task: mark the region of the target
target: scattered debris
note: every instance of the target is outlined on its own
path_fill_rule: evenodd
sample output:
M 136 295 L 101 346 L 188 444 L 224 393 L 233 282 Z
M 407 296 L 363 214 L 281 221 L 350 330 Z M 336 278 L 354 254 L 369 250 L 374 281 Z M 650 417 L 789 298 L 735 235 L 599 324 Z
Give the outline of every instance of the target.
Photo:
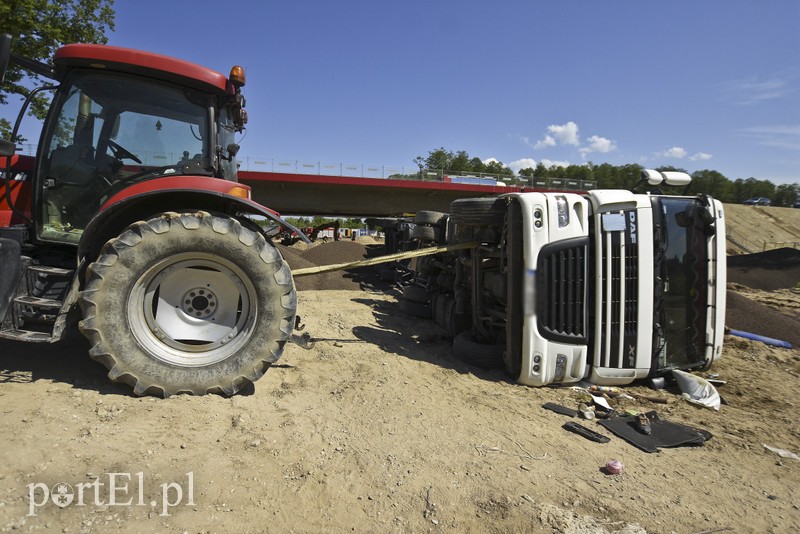
M 712 384 L 703 378 L 683 371 L 673 370 L 672 373 L 675 378 L 684 398 L 690 403 L 709 408 L 719 411 L 721 402 L 719 394 Z
M 624 466 L 622 462 L 616 459 L 612 459 L 607 462 L 605 466 L 605 469 L 609 475 L 610 474 L 614 475 L 622 473 Z
M 647 413 L 634 416 L 621 416 L 609 419 L 598 421 L 599 424 L 626 441 L 644 451 L 651 453 L 658 452 L 660 448 L 702 445 L 713 436 L 709 432 L 689 426 L 660 419 L 655 410 Z M 643 415 L 647 419 L 650 433 L 646 435 L 640 428 L 640 419 Z
M 767 444 L 763 444 L 764 448 L 769 451 L 778 454 L 782 458 L 797 460 L 800 460 L 800 457 L 794 453 L 784 449 L 773 447 Z

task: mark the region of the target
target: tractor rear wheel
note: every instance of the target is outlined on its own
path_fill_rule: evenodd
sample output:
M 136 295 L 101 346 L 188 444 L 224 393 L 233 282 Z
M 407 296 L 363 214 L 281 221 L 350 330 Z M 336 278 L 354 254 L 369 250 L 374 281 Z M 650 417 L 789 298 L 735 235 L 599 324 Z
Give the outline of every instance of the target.
M 281 355 L 292 330 L 296 309 L 296 294 L 290 270 L 277 250 L 259 234 L 244 227 L 236 220 L 203 212 L 177 214 L 170 212 L 149 220 L 132 224 L 118 237 L 108 241 L 95 261 L 88 267 L 86 288 L 79 295 L 84 317 L 79 326 L 92 345 L 90 356 L 108 367 L 110 379 L 132 385 L 136 395 L 155 394 L 166 397 L 178 393 L 202 394 L 215 392 L 232 395 L 261 376 Z

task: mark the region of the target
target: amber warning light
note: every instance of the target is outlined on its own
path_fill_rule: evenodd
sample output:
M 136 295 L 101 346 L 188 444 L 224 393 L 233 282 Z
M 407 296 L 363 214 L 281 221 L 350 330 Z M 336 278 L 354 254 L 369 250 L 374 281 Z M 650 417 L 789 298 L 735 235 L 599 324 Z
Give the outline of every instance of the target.
M 245 76 L 244 70 L 240 65 L 236 65 L 231 68 L 229 79 L 230 81 L 235 87 L 240 88 L 244 86 L 246 81 Z

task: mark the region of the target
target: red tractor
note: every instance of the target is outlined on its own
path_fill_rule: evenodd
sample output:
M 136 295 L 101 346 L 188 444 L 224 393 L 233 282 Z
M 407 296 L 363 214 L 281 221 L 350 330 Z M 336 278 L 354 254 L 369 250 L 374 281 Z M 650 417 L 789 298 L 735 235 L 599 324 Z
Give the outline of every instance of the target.
M 129 384 L 137 395 L 218 392 L 229 396 L 260 377 L 280 356 L 293 329 L 296 312 L 296 295 L 291 271 L 258 222 L 267 220 L 303 235 L 273 211 L 250 200 L 250 187 L 237 183 L 237 150 L 234 134 L 242 131 L 247 119 L 241 89 L 245 82 L 242 67 L 234 67 L 229 76 L 184 61 L 147 52 L 100 45 L 72 44 L 58 49 L 50 66 L 12 54 L 10 35 L 0 36 L 0 81 L 10 61 L 54 82 L 34 90 L 24 104 L 13 130 L 14 139 L 33 94 L 52 91 L 52 104 L 42 130 L 36 158 L 17 155 L 14 142 L 0 140 L 0 338 L 33 342 L 57 342 L 74 323 L 91 342 L 90 356 L 107 367 L 111 379 Z

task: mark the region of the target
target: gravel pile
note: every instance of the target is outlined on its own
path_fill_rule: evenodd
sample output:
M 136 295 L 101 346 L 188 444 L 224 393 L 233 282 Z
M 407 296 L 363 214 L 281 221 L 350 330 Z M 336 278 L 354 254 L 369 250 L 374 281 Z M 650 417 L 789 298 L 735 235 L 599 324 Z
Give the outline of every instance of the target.
M 729 256 L 727 260 L 728 270 L 728 282 L 738 283 L 754 289 L 770 291 L 793 288 L 800 282 L 800 250 L 789 248 L 781 248 L 760 253 L 735 256 Z
M 764 304 L 728 290 L 727 295 L 726 326 L 730 328 L 790 342 L 794 347 L 800 347 L 800 320 L 796 317 L 788 316 Z
M 753 289 L 768 291 L 793 288 L 800 282 L 800 251 L 789 248 L 783 248 L 760 253 L 728 257 L 727 281 L 746 286 Z M 790 342 L 796 347 L 800 345 L 800 318 L 784 314 L 768 306 L 740 294 L 728 290 L 727 295 L 726 326 L 736 329 Z

